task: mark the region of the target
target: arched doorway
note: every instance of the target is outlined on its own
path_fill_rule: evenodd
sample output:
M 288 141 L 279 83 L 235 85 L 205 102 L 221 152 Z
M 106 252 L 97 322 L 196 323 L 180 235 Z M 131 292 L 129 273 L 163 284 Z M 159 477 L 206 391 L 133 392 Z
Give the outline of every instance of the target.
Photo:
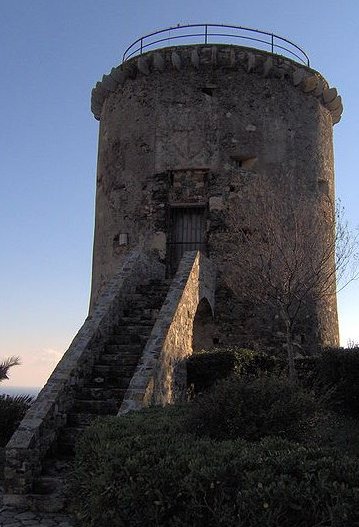
M 216 329 L 213 318 L 213 312 L 209 302 L 208 302 L 207 298 L 203 298 L 198 305 L 193 323 L 192 346 L 193 354 L 204 349 L 208 350 L 215 346 L 216 342 Z

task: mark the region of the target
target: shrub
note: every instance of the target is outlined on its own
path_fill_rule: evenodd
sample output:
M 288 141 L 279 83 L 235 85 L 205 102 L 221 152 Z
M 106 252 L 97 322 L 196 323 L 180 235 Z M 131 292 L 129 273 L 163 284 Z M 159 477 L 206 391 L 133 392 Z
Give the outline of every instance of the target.
M 249 440 L 258 440 L 264 436 L 273 435 L 295 439 L 300 438 L 303 434 L 308 433 L 311 421 L 315 414 L 317 405 L 313 394 L 305 389 L 301 385 L 291 383 L 286 377 L 240 378 L 233 376 L 216 383 L 208 392 L 199 396 L 189 405 L 188 410 L 187 428 L 202 436 L 207 436 L 217 439 L 234 439 L 239 437 Z
M 248 443 L 242 440 L 220 442 L 180 433 L 184 411 L 175 409 L 152 409 L 120 418 L 109 418 L 99 421 L 85 433 L 78 447 L 72 493 L 75 498 L 74 509 L 83 527 L 103 525 L 107 527 L 181 527 L 234 527 L 240 525 L 251 527 L 262 525 L 269 527 L 302 527 L 318 525 L 329 527 L 343 527 L 358 525 L 358 479 L 359 463 L 357 459 L 346 457 L 334 450 L 302 447 L 284 440 L 265 439 L 260 443 Z
M 359 456 L 359 445 L 358 441 L 359 433 L 359 420 L 349 416 L 332 411 L 327 411 L 319 415 L 315 426 L 314 433 L 306 439 L 305 444 L 309 446 L 319 446 L 334 447 L 339 449 L 343 452 L 350 455 Z
M 0 395 L 0 446 L 5 446 L 9 440 L 27 411 L 31 404 L 32 400 L 31 396 L 18 396 Z
M 297 374 L 298 379 L 302 385 L 312 389 L 316 387 L 318 383 L 318 369 L 319 355 L 312 356 L 308 356 L 295 359 L 295 366 Z
M 340 412 L 344 412 L 354 417 L 359 417 L 359 348 L 352 348 L 346 349 L 340 348 L 338 349 L 330 349 L 326 350 L 319 356 L 318 363 L 318 382 L 322 389 L 328 387 L 332 387 L 332 395 L 330 401 L 331 407 Z
M 195 393 L 203 392 L 213 385 L 216 381 L 227 377 L 232 374 L 257 376 L 266 372 L 272 372 L 284 367 L 283 363 L 274 357 L 247 349 L 234 347 L 227 347 L 225 348 L 214 348 L 208 351 L 204 350 L 193 355 L 187 360 L 187 381 L 189 387 L 193 386 Z
M 14 396 L 4 395 L 0 395 L 0 447 L 5 446 L 15 430 L 32 402 L 32 397 L 24 395 Z M 8 370 L 14 366 L 20 365 L 20 359 L 16 356 L 12 356 L 5 359 L 0 360 L 0 382 L 8 378 Z

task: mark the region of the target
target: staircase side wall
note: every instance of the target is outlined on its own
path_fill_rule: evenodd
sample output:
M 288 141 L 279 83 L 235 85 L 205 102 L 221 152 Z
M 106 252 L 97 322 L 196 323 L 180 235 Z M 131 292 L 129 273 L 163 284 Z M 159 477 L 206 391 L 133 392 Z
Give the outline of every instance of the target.
M 80 387 L 90 375 L 94 364 L 101 352 L 105 342 L 110 336 L 126 304 L 128 294 L 134 291 L 146 279 L 163 279 L 165 271 L 164 266 L 152 255 L 142 253 L 137 247 L 127 257 L 121 269 L 111 280 L 99 298 L 91 314 L 86 320 L 34 403 L 27 413 L 6 447 L 5 484 L 4 504 L 24 507 L 28 502 L 28 495 L 31 494 L 33 481 L 40 473 L 42 460 L 55 440 L 61 427 L 66 424 L 67 414 L 74 401 L 76 388 Z
M 213 311 L 214 307 L 215 280 L 216 276 L 215 269 L 211 261 L 199 252 L 186 252 L 182 259 L 177 272 L 172 282 L 167 296 L 127 391 L 120 409 L 119 415 L 153 404 L 162 405 L 170 404 L 183 398 L 186 388 L 186 365 L 185 360 L 192 352 L 193 323 L 199 303 L 203 298 L 207 299 Z

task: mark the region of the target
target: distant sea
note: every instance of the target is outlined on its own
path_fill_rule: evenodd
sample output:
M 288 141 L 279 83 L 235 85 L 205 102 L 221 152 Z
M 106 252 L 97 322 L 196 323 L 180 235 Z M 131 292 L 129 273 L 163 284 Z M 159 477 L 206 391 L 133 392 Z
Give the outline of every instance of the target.
M 0 385 L 0 395 L 5 394 L 13 396 L 16 395 L 31 395 L 32 397 L 36 397 L 41 389 L 43 387 L 23 387 L 11 386 L 7 387 L 5 383 L 7 381 L 3 381 Z

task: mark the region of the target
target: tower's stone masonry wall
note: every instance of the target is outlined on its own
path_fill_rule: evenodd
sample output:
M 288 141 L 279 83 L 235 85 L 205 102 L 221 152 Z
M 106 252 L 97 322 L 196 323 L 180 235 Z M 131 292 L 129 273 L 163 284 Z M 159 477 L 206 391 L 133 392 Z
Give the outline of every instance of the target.
M 108 94 L 101 108 L 92 293 L 92 303 L 119 266 L 130 248 L 138 244 L 157 250 L 160 260 L 166 261 L 170 231 L 170 209 L 175 206 L 200 204 L 206 208 L 206 233 L 209 256 L 219 264 L 219 272 L 223 261 L 222 238 L 228 230 L 227 213 L 229 201 L 238 198 L 241 207 L 249 207 L 240 190 L 254 178 L 269 177 L 279 186 L 281 180 L 290 181 L 295 196 L 307 197 L 319 208 L 323 192 L 334 200 L 334 186 L 332 136 L 332 114 L 315 91 L 308 92 L 293 84 L 294 63 L 285 60 L 286 69 L 279 63 L 264 75 L 263 66 L 269 55 L 259 52 L 254 66 L 250 67 L 249 60 L 239 61 L 243 48 L 232 46 L 217 47 L 215 64 L 213 60 L 213 46 L 198 47 L 201 58 L 199 66 L 194 68 L 193 47 L 160 50 L 164 66 L 146 72 L 146 62 L 154 60 L 152 52 L 143 58 L 139 66 L 135 59 L 126 64 L 127 81 Z M 264 326 L 247 318 L 242 305 L 237 309 L 234 302 L 229 303 L 219 280 L 219 293 L 217 301 L 218 327 L 216 342 L 250 345 L 252 335 Z M 310 326 L 319 343 L 333 344 L 337 343 L 337 316 L 335 299 L 327 313 L 326 306 L 316 307 L 305 324 Z M 280 341 L 280 330 L 272 320 L 263 333 L 273 334 L 273 328 Z M 328 88 L 323 78 L 316 74 L 321 83 L 321 90 Z M 233 52 L 236 64 L 234 68 L 229 66 Z M 313 76 L 313 70 L 301 68 L 308 75 Z M 180 58 L 180 66 L 174 58 L 174 54 Z

